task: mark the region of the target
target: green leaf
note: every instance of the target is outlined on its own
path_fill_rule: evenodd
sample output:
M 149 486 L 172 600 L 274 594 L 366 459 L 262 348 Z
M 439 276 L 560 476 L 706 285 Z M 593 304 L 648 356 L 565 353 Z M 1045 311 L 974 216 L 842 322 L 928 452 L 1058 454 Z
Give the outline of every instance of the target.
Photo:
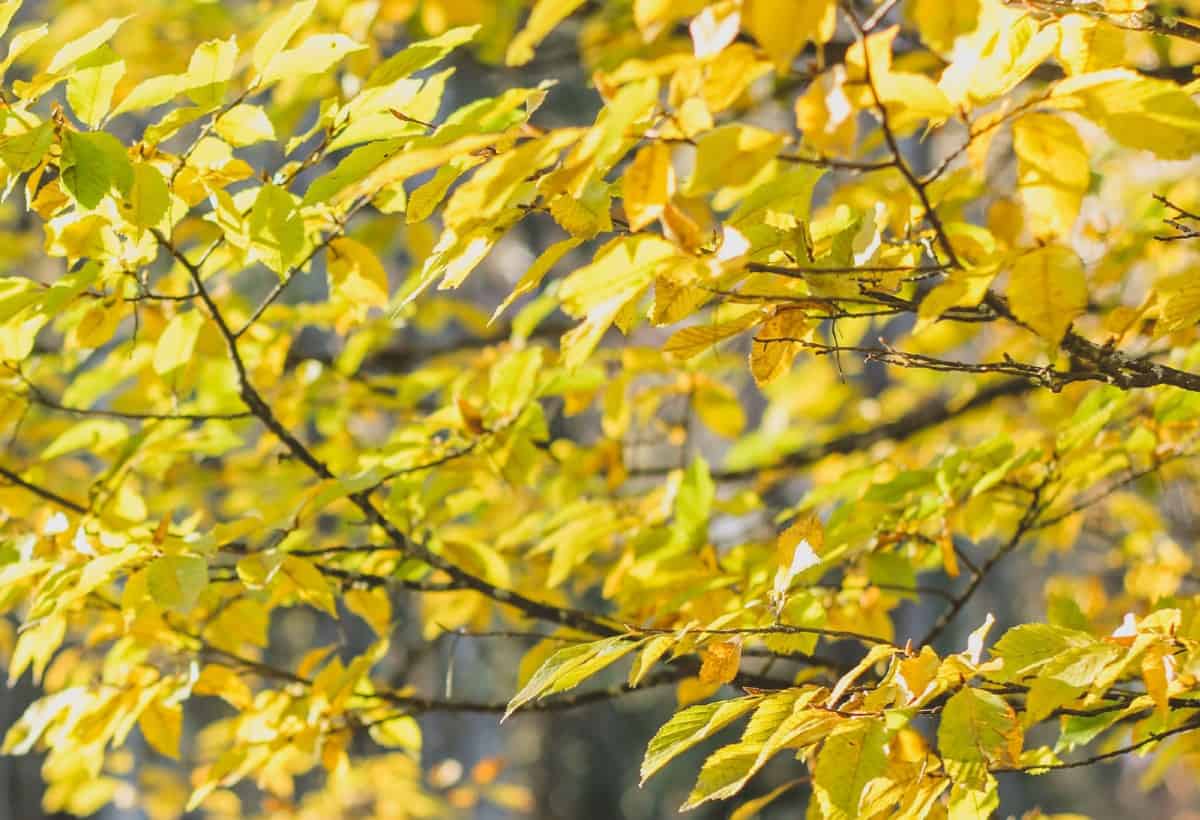
M 505 420 L 515 417 L 536 394 L 538 376 L 542 365 L 543 349 L 534 347 L 509 353 L 491 369 L 488 397 L 489 405 L 496 413 L 500 419 Z
M 54 134 L 54 126 L 52 120 L 45 120 L 38 125 L 20 134 L 5 137 L 0 140 L 0 160 L 14 175 L 33 169 L 42 161 L 53 142 Z
M 164 608 L 183 611 L 190 610 L 208 585 L 208 563 L 202 556 L 181 554 L 162 556 L 151 562 L 147 568 L 147 587 L 153 600 Z
M 837 716 L 821 710 L 807 710 L 802 708 L 816 694 L 813 690 L 802 695 L 787 693 L 766 698 L 752 716 L 740 741 L 717 750 L 705 762 L 696 783 L 680 811 L 685 811 L 710 800 L 727 798 L 739 792 L 754 775 L 776 754 L 789 745 L 800 747 L 817 742 L 840 720 Z
M 65 188 L 83 208 L 94 209 L 114 187 L 121 192 L 127 192 L 133 181 L 133 168 L 124 147 L 116 137 L 104 132 L 83 133 L 66 130 L 63 135 L 62 181 Z
M 1096 639 L 1084 632 L 1053 625 L 1036 623 L 1020 625 L 1009 630 L 991 647 L 991 654 L 1003 661 L 1003 669 L 995 676 L 1004 681 L 1016 681 L 1033 674 L 1039 674 L 1042 667 L 1068 650 L 1091 646 L 1096 643 Z
M 849 731 L 837 731 L 822 746 L 813 775 L 814 790 L 826 817 L 830 819 L 860 817 L 860 802 L 867 786 L 872 780 L 884 774 L 887 767 L 887 755 L 885 749 L 888 736 L 883 720 L 856 720 Z
M 641 765 L 640 775 L 642 784 L 676 757 L 722 729 L 761 704 L 763 699 L 760 695 L 691 706 L 673 715 L 656 733 L 649 744 Z
M 546 695 L 567 690 L 593 675 L 635 649 L 641 643 L 622 636 L 615 636 L 595 642 L 569 645 L 551 655 L 537 670 L 522 689 L 511 699 L 501 720 L 505 720 L 524 704 Z
M 305 241 L 304 226 L 293 195 L 275 184 L 266 184 L 260 190 L 251 210 L 249 223 L 250 237 L 256 256 L 269 268 L 282 277 L 301 257 Z
M 327 202 L 348 186 L 363 179 L 387 159 L 398 154 L 406 141 L 398 139 L 371 143 L 355 149 L 348 154 L 331 170 L 314 180 L 309 186 L 303 198 L 303 205 L 309 205 Z
M 160 225 L 170 205 L 170 194 L 166 180 L 157 168 L 149 163 L 140 162 L 133 165 L 134 177 L 128 196 L 123 201 L 122 213 L 131 224 L 142 230 Z
M 69 427 L 51 441 L 38 457 L 43 460 L 50 460 L 72 452 L 85 451 L 98 456 L 129 437 L 130 431 L 123 423 L 112 419 L 93 418 L 81 421 Z
M 715 484 L 712 479 L 708 466 L 703 457 L 697 456 L 686 470 L 676 496 L 674 508 L 675 518 L 675 529 L 684 543 L 694 547 L 702 546 L 706 541 L 709 520 L 715 495 Z
M 1019 759 L 1023 740 L 1022 730 L 1012 707 L 998 695 L 977 688 L 965 687 L 948 700 L 943 710 L 938 731 L 938 748 L 944 759 L 964 763 L 1002 763 L 1013 764 Z

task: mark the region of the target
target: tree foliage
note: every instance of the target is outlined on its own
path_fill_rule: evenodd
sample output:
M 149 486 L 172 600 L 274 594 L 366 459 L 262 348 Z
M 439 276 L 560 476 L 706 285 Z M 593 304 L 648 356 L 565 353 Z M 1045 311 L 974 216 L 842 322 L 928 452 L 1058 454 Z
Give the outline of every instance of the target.
M 278 3 L 268 11 L 211 4 L 77 3 L 41 23 L 9 0 L 0 131 L 5 229 L 0 298 L 0 605 L 14 617 L 2 643 L 12 683 L 27 674 L 45 690 L 3 741 L 10 754 L 46 750 L 47 808 L 87 814 L 111 800 L 140 800 L 153 815 L 249 813 L 256 789 L 313 816 L 442 815 L 447 795 L 420 766 L 421 715 L 475 710 L 514 720 L 673 685 L 679 708 L 648 741 L 640 773 L 650 779 L 700 743 L 709 749 L 683 807 L 731 799 L 740 818 L 804 791 L 810 817 L 988 817 L 999 807 L 998 781 L 1154 751 L 1152 779 L 1199 749 L 1200 616 L 1188 527 L 1161 499 L 1195 499 L 1200 373 L 1195 157 L 1200 151 L 1195 3 L 883 0 L 549 0 Z M 495 700 L 469 700 L 409 676 L 410 653 L 443 637 L 510 640 L 526 648 L 516 677 L 491 680 Z M 1019 595 L 1040 613 L 1031 623 L 995 623 L 974 605 L 1002 562 L 1029 565 Z M 558 74 L 581 66 L 590 78 L 596 116 L 543 116 Z M 451 100 L 447 85 L 467 54 L 503 79 L 495 97 Z M 776 756 L 794 756 L 795 779 L 764 794 L 746 786 Z M 127 745 L 138 732 L 155 767 L 130 798 Z M 529 800 L 517 786 L 480 776 L 476 798 L 516 808 Z M 279 620 L 302 609 L 316 641 L 282 649 Z

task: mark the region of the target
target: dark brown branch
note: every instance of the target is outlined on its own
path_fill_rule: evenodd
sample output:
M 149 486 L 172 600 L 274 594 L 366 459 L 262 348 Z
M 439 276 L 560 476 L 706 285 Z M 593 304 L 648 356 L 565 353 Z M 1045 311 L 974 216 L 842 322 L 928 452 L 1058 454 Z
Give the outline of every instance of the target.
M 890 122 L 887 109 L 880 96 L 872 75 L 869 50 L 866 43 L 868 29 L 860 22 L 850 3 L 843 3 L 843 9 L 857 33 L 862 48 L 864 81 L 870 91 L 879 119 L 882 135 L 891 153 L 896 167 L 919 199 L 925 212 L 925 217 L 933 230 L 942 249 L 951 267 L 958 268 L 962 265 L 945 230 L 944 226 L 931 201 L 925 184 L 916 175 L 905 159 Z
M 972 574 L 972 578 L 966 589 L 954 598 L 953 602 L 938 618 L 925 636 L 918 645 L 923 647 L 930 644 L 939 637 L 961 611 L 968 601 L 972 598 L 988 575 L 1003 558 L 1015 550 L 1028 533 L 1035 527 L 1037 517 L 1042 510 L 1042 492 L 1044 488 L 1044 483 L 1033 489 L 1031 499 L 1012 536 L 999 547 L 994 554 Z
M 97 408 L 83 408 L 64 405 L 37 389 L 32 389 L 24 396 L 31 402 L 49 410 L 87 417 L 100 417 L 134 421 L 156 420 L 167 421 L 187 421 L 200 422 L 224 420 L 236 420 L 253 418 L 253 414 L 247 411 L 224 413 L 168 413 L 129 411 L 120 411 Z
M 500 588 L 470 573 L 408 537 L 377 508 L 367 491 L 359 491 L 347 496 L 372 524 L 379 527 L 402 552 L 446 573 L 464 588 L 474 590 L 499 603 L 519 610 L 528 616 L 603 636 L 621 634 L 618 630 L 590 614 L 537 601 L 514 591 Z M 295 458 L 321 479 L 337 480 L 332 471 L 283 425 L 250 381 L 247 370 L 238 348 L 238 340 L 209 293 L 198 268 L 160 232 L 154 230 L 155 239 L 183 265 L 190 275 L 208 311 L 223 339 L 237 375 L 240 397 L 250 410 L 284 445 Z
M 715 470 L 712 474 L 716 480 L 729 481 L 751 479 L 768 470 L 805 468 L 831 455 L 852 453 L 864 450 L 881 441 L 906 439 L 1003 398 L 1020 396 L 1033 391 L 1034 385 L 1022 378 L 995 382 L 981 388 L 967 401 L 957 404 L 938 397 L 930 398 L 902 416 L 864 431 L 848 433 L 791 453 L 776 463 L 735 470 Z M 667 470 L 630 470 L 630 475 L 639 476 L 661 474 Z
M 81 514 L 87 513 L 90 509 L 84 505 L 66 498 L 50 490 L 25 480 L 18 474 L 0 466 L 0 475 L 10 483 L 29 491 L 46 500 L 65 508 Z
M 990 768 L 991 773 L 1042 773 L 1050 771 L 1084 767 L 1123 756 L 1149 745 L 1179 734 L 1200 729 L 1200 718 L 1194 718 L 1181 725 L 1171 729 L 1149 734 L 1145 738 L 1112 751 L 1095 755 L 1078 761 L 1054 764 L 1037 764 L 1022 766 L 1002 767 Z
M 1175 37 L 1200 43 L 1200 27 L 1179 16 L 1164 16 L 1149 8 L 1124 12 L 1109 10 L 1102 2 L 1080 2 L 1076 0 L 1004 0 L 1006 5 L 1015 5 L 1034 10 L 1048 16 L 1061 17 L 1071 14 L 1080 14 L 1125 30 Z

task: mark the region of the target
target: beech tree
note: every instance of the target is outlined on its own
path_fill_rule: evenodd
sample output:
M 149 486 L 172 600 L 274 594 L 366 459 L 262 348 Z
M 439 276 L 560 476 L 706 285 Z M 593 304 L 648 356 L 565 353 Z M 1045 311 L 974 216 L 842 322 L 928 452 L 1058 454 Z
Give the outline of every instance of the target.
M 0 2 L 6 49 L 0 113 L 4 245 L 0 297 L 0 600 L 9 684 L 28 676 L 43 692 L 3 739 L 5 753 L 45 752 L 46 809 L 87 815 L 113 800 L 155 816 L 445 816 L 483 801 L 528 811 L 529 792 L 488 770 L 465 782 L 420 762 L 427 714 L 492 712 L 503 734 L 531 712 L 561 712 L 668 688 L 678 706 L 627 758 L 646 780 L 666 770 L 695 784 L 681 809 L 721 800 L 742 819 L 777 801 L 811 817 L 987 818 L 999 809 L 998 781 L 1151 754 L 1147 784 L 1200 757 L 1200 601 L 1192 572 L 1196 521 L 1165 503 L 1195 504 L 1200 430 L 1200 208 L 1197 2 L 1026 0 L 503 0 L 332 0 L 231 5 L 98 0 L 51 9 Z M 519 670 L 423 662 L 433 648 L 462 640 L 520 652 Z M 455 66 L 478 65 L 500 90 L 473 100 L 448 94 Z M 977 601 L 988 594 L 1030 600 L 1027 623 L 994 618 Z M 557 75 L 584 72 L 589 96 L 555 108 Z M 792 778 L 767 790 L 754 777 L 773 758 L 788 759 Z M 1003 564 L 1021 566 L 1021 589 L 995 589 Z M 488 699 L 461 696 L 463 678 L 488 686 Z M 696 746 L 707 752 L 698 770 L 674 759 Z

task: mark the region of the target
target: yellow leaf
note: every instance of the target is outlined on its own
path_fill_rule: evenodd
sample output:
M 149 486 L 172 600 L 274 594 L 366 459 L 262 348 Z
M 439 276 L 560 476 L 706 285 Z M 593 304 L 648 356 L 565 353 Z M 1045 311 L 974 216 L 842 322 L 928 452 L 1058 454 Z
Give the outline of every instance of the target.
M 103 304 L 96 304 L 85 313 L 73 330 L 74 341 L 78 346 L 86 348 L 96 348 L 101 346 L 110 339 L 126 313 L 116 305 L 107 306 Z
M 562 352 L 566 366 L 575 368 L 591 353 L 622 308 L 646 289 L 652 280 L 655 267 L 665 259 L 678 253 L 675 245 L 657 236 L 639 234 L 615 239 L 597 251 L 592 263 L 575 271 L 563 282 L 560 294 L 564 311 L 572 316 L 586 316 L 586 320 L 563 336 Z
M 956 0 L 949 2 L 942 0 L 909 0 L 906 6 L 905 15 L 917 28 L 922 41 L 937 51 L 949 52 L 958 36 L 972 32 L 978 26 L 980 14 L 980 0 Z
M 531 12 L 524 28 L 512 38 L 507 50 L 505 60 L 507 65 L 513 66 L 523 65 L 533 59 L 535 47 L 556 27 L 583 4 L 585 0 L 538 0 Z
M 51 658 L 61 645 L 66 633 L 66 618 L 60 615 L 53 614 L 44 617 L 24 628 L 17 640 L 9 665 L 8 685 L 11 686 L 18 681 L 26 668 L 32 668 L 33 683 L 40 683 L 45 669 Z
M 779 73 L 785 75 L 790 72 L 792 62 L 810 40 L 819 45 L 831 40 L 835 31 L 837 6 L 836 0 L 747 0 L 743 12 L 745 28 L 760 44 L 775 64 Z
M 217 119 L 214 129 L 218 135 L 235 147 L 241 147 L 264 141 L 275 140 L 275 135 L 273 125 L 263 109 L 258 105 L 240 104 L 228 110 Z
M 943 526 L 938 538 L 938 543 L 944 570 L 950 578 L 957 578 L 960 573 L 957 556 L 953 544 L 952 535 L 947 521 L 943 521 Z
M 654 40 L 665 27 L 676 20 L 695 14 L 702 10 L 705 4 L 704 0 L 633 0 L 633 20 L 647 43 Z
M 623 205 L 630 230 L 638 231 L 655 220 L 661 215 L 674 186 L 674 172 L 671 162 L 671 153 L 668 146 L 660 142 L 653 142 L 640 149 L 629 166 L 622 178 Z
M 333 617 L 337 618 L 337 610 L 333 594 L 328 582 L 314 564 L 307 560 L 293 555 L 287 555 L 279 564 L 279 575 L 284 576 L 293 584 L 297 595 L 306 602 L 324 611 Z
M 216 664 L 209 664 L 204 666 L 192 689 L 194 694 L 216 696 L 224 699 L 237 709 L 247 709 L 253 700 L 253 693 L 241 676 L 232 668 Z
M 809 329 L 809 320 L 801 310 L 779 310 L 764 322 L 756 335 L 752 344 L 749 360 L 751 371 L 756 383 L 761 387 L 767 385 L 789 370 L 794 358 L 803 348 L 802 339 Z
M 336 208 L 362 197 L 373 196 L 388 186 L 401 182 L 415 175 L 435 168 L 462 155 L 485 149 L 501 140 L 505 134 L 497 132 L 485 134 L 470 134 L 444 144 L 423 144 L 414 142 L 403 151 L 398 152 L 361 179 L 338 192 L 332 203 Z
M 199 106 L 218 106 L 224 98 L 227 84 L 235 69 L 238 52 L 238 48 L 234 37 L 224 40 L 211 40 L 200 44 L 193 53 L 185 76 L 188 96 Z
M 683 360 L 691 358 L 703 352 L 719 342 L 743 332 L 757 323 L 761 317 L 758 311 L 751 310 L 738 318 L 721 323 L 696 325 L 683 328 L 675 332 L 664 344 L 663 351 Z
M 1057 115 L 1036 113 L 1023 116 L 1013 125 L 1013 143 L 1018 162 L 1018 186 L 1030 217 L 1029 224 L 1037 238 L 1068 237 L 1078 216 L 1083 198 L 1089 186 L 1090 175 L 1087 149 L 1075 128 Z
M 1179 86 L 1171 81 L 1148 77 L 1128 69 L 1120 68 L 1080 75 L 1062 81 L 1055 86 L 1050 102 L 1064 108 L 1077 111 L 1105 129 L 1114 140 L 1127 147 L 1150 151 L 1160 158 L 1179 160 L 1188 159 L 1200 151 L 1200 106 Z
M 1159 279 L 1155 287 L 1155 295 L 1160 305 L 1159 309 L 1161 321 L 1160 332 L 1172 332 L 1192 326 L 1200 319 L 1200 285 L 1191 271 Z
M 710 192 L 729 185 L 741 185 L 752 179 L 759 170 L 776 155 L 782 143 L 782 135 L 754 126 L 739 124 L 731 124 L 716 128 L 698 138 L 694 169 L 687 185 L 687 195 L 693 196 Z
M 1152 646 L 1144 653 L 1141 662 L 1142 677 L 1148 693 L 1155 702 L 1158 713 L 1164 717 L 1168 715 L 1170 709 L 1169 696 L 1170 677 L 1168 672 L 1173 670 L 1174 660 L 1169 647 L 1160 643 Z
M 147 569 L 148 592 L 159 606 L 186 612 L 191 609 L 208 584 L 208 563 L 202 556 L 178 554 L 161 556 L 150 563 Z
M 1119 66 L 1125 57 L 1125 32 L 1116 26 L 1109 25 L 1081 14 L 1069 14 L 1059 20 L 1061 35 L 1058 54 L 1059 60 L 1069 74 L 1076 75 Z
M 688 677 L 681 680 L 676 687 L 677 706 L 681 708 L 697 703 L 706 699 L 716 692 L 722 684 L 703 682 L 697 677 Z
M 1011 273 L 1008 288 L 1009 302 L 1014 315 L 1048 341 L 1057 345 L 1073 320 L 1085 312 L 1088 299 L 1086 279 L 1080 259 L 1071 249 L 1056 245 L 1033 250 L 1017 258 Z
M 711 60 L 705 65 L 702 98 L 688 97 L 679 105 L 674 122 L 688 137 L 713 128 L 711 113 L 723 111 L 736 103 L 754 82 L 771 70 L 771 64 L 761 58 L 761 52 L 747 43 L 736 42 L 722 50 L 720 59 Z
M 709 429 L 721 436 L 732 439 L 737 437 L 745 427 L 746 419 L 745 413 L 736 393 L 723 385 L 712 383 L 696 391 L 693 397 L 693 404 L 698 417 Z
M 634 662 L 630 669 L 628 680 L 630 686 L 636 687 L 653 666 L 677 643 L 673 635 L 658 635 L 649 640 L 635 658 Z
M 673 324 L 691 315 L 712 298 L 712 292 L 705 287 L 706 269 L 700 262 L 692 258 L 682 257 L 668 258 L 656 268 L 654 305 L 651 314 L 651 321 L 657 325 Z
M 345 237 L 330 240 L 327 270 L 330 290 L 338 299 L 352 304 L 383 308 L 388 304 L 389 294 L 388 277 L 385 269 L 371 249 L 356 240 Z
M 806 142 L 818 151 L 836 156 L 845 155 L 854 147 L 857 131 L 857 112 L 851 104 L 846 92 L 846 72 L 843 67 L 832 71 L 823 72 L 811 83 L 805 93 L 797 97 L 794 106 L 797 127 L 802 133 Z
M 174 759 L 178 759 L 182 727 L 182 707 L 177 704 L 167 704 L 157 699 L 148 704 L 138 717 L 138 724 L 147 743 L 161 754 Z
M 373 723 L 370 728 L 371 738 L 381 745 L 388 748 L 401 748 L 413 753 L 419 757 L 422 744 L 422 735 L 420 727 L 415 718 L 407 715 L 403 715 L 387 719 L 379 723 Z
M 721 684 L 730 682 L 737 676 L 740 667 L 741 651 L 740 641 L 731 641 L 707 645 L 701 652 L 702 663 L 699 675 L 700 682 L 709 684 L 716 683 Z
M 379 637 L 387 638 L 392 629 L 392 608 L 386 589 L 379 586 L 367 589 L 353 588 L 344 593 L 343 600 L 350 611 L 364 620 Z
M 792 568 L 794 574 L 816 564 L 820 553 L 824 551 L 825 537 L 822 522 L 817 514 L 811 512 L 800 516 L 785 530 L 776 539 L 776 555 L 779 566 Z M 797 556 L 803 542 L 808 545 L 807 553 L 811 558 L 804 561 L 805 566 L 797 567 Z
M 547 273 L 567 254 L 585 241 L 582 237 L 569 237 L 550 246 L 531 264 L 490 318 L 489 324 L 494 323 L 499 316 L 519 298 L 537 288 L 541 283 Z

